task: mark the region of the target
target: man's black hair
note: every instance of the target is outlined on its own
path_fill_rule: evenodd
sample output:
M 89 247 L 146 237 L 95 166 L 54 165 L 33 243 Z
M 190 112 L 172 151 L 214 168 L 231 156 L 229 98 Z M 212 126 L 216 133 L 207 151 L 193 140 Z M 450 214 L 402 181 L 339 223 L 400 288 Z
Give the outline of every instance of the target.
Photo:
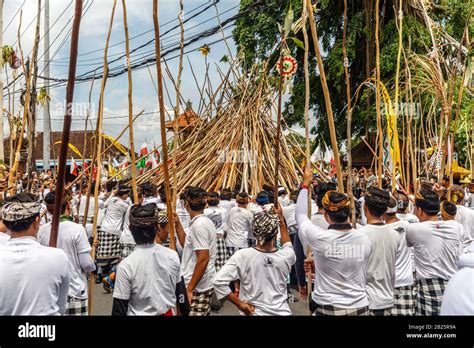
M 209 206 L 218 206 L 219 202 L 219 194 L 217 192 L 211 191 L 212 192 L 208 192 L 208 201 L 207 201 Z
M 455 203 L 451 202 L 446 200 L 446 201 L 443 202 L 443 207 L 446 212 L 451 215 L 454 216 L 457 214 L 457 207 Z
M 156 194 L 157 189 L 156 185 L 154 185 L 150 183 L 144 183 L 140 185 L 140 190 L 144 195 L 146 197 L 155 196 Z
M 44 201 L 48 206 L 48 211 L 49 209 L 52 214 L 52 209 L 50 210 L 54 204 L 55 203 L 56 193 L 55 191 L 51 191 L 45 196 Z M 61 210 L 61 214 L 64 214 L 65 211 L 67 206 L 68 202 L 65 198 L 64 201 L 62 203 Z
M 38 213 L 34 215 L 25 219 L 18 220 L 12 221 L 7 221 L 3 220 L 3 222 L 8 229 L 13 232 L 21 232 L 29 229 L 35 220 L 39 215 Z M 13 202 L 18 203 L 31 203 L 37 200 L 36 196 L 30 193 L 22 193 L 6 198 L 3 203 L 4 204 Z
M 166 194 L 165 187 L 163 184 L 159 189 L 159 195 L 161 199 L 162 203 L 166 203 L 167 199 Z
M 229 189 L 225 188 L 221 191 L 220 196 L 220 198 L 221 200 L 230 201 L 232 197 L 232 191 Z
M 370 213 L 376 217 L 381 217 L 387 210 L 390 200 L 390 196 L 388 192 L 375 187 L 371 187 L 365 197 L 365 203 Z
M 187 190 L 186 199 L 189 206 L 191 210 L 196 211 L 203 211 L 206 205 L 206 200 L 207 192 L 201 188 L 194 188 L 194 187 Z
M 115 187 L 116 189 L 117 183 L 116 181 L 111 181 L 106 183 L 106 190 L 107 192 L 111 192 Z
M 133 217 L 138 218 L 153 218 L 156 213 L 156 209 L 157 209 L 155 204 L 147 204 L 141 205 L 133 206 L 130 212 L 131 218 L 129 227 L 133 237 L 135 241 L 138 245 L 143 244 L 152 244 L 155 239 L 157 231 L 157 225 L 155 224 L 143 225 L 145 224 L 139 224 L 135 225 L 133 222 Z
M 419 192 L 424 199 L 415 199 L 415 205 L 423 210 L 427 215 L 432 216 L 437 215 L 440 209 L 440 199 L 437 193 L 430 189 L 426 188 L 421 188 Z
M 326 210 L 327 213 L 331 220 L 337 223 L 342 223 L 346 222 L 349 217 L 350 213 L 350 209 L 348 206 L 337 211 L 332 211 Z M 329 198 L 331 202 L 336 204 L 342 201 L 347 198 L 344 194 L 337 192 L 332 192 L 329 194 Z

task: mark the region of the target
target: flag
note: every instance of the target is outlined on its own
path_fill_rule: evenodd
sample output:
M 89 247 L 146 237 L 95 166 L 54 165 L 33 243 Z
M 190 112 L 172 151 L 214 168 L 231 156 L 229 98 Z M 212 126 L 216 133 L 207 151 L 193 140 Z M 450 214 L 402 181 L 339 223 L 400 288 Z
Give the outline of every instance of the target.
M 148 148 L 146 143 L 143 143 L 140 149 L 140 154 L 139 152 L 140 157 L 142 157 L 148 154 Z
M 151 165 L 152 169 L 156 169 L 158 167 L 158 163 L 153 153 L 150 157 L 151 157 Z
M 322 161 L 324 158 L 324 154 L 319 144 L 313 153 L 310 158 L 310 162 L 312 163 L 316 163 L 318 161 Z
M 70 170 L 70 174 L 76 176 L 78 175 L 78 166 L 76 162 L 75 162 L 73 157 L 71 157 L 72 161 L 71 162 Z
M 383 163 L 385 167 L 389 170 L 391 174 L 394 172 L 392 156 L 389 138 L 387 133 L 384 133 L 383 144 Z
M 137 166 L 139 169 L 140 174 L 142 174 L 145 170 L 147 166 L 146 160 L 146 156 L 148 153 L 148 148 L 146 143 L 143 143 L 140 149 L 140 151 L 139 155 L 141 159 L 138 161 Z

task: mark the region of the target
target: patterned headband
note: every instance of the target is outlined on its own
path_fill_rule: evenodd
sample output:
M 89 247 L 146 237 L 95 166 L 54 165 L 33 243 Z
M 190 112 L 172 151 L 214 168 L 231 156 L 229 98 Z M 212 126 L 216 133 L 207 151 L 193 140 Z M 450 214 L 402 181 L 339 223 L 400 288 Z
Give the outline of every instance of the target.
M 440 211 L 442 216 L 442 219 L 446 221 L 450 220 L 454 220 L 456 214 L 453 215 L 446 211 L 444 202 L 443 202 L 440 207 Z
M 278 228 L 280 220 L 278 216 L 271 212 L 261 212 L 256 214 L 252 223 L 252 229 L 255 236 L 258 241 L 263 242 L 272 238 L 278 233 Z
M 168 219 L 167 212 L 166 210 L 160 210 L 162 211 L 158 211 L 157 216 L 157 223 L 161 225 L 166 225 L 168 223 Z
M 336 203 L 331 202 L 329 195 L 332 193 L 337 193 L 337 191 L 333 190 L 329 190 L 331 191 L 327 191 L 323 197 L 322 201 L 323 207 L 326 210 L 334 212 L 350 206 L 350 201 L 348 197 L 347 196 L 342 200 L 340 202 Z
M 12 222 L 17 220 L 21 220 L 29 218 L 40 213 L 41 208 L 41 204 L 38 200 L 33 202 L 24 203 L 16 202 L 8 202 L 3 205 L 2 210 L 3 220 L 8 222 Z

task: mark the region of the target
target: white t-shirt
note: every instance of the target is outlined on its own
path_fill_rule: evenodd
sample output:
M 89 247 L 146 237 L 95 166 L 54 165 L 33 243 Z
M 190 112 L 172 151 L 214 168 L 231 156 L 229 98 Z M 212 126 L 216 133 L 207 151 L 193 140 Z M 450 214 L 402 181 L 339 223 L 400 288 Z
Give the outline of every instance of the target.
M 90 252 L 91 246 L 88 241 L 86 231 L 82 225 L 69 221 L 62 221 L 59 225 L 57 244 L 57 248 L 62 249 L 68 257 L 69 262 L 68 263 L 70 275 L 70 287 L 68 295 L 71 297 L 79 299 L 87 299 L 87 288 L 88 288 L 86 272 L 81 267 L 78 254 Z M 51 222 L 41 227 L 37 235 L 37 239 L 40 244 L 45 246 L 49 246 L 51 230 Z
M 395 269 L 395 288 L 413 285 L 414 280 L 413 277 L 413 255 L 412 248 L 408 247 L 406 243 L 406 226 L 410 223 L 404 220 L 400 220 L 391 224 L 387 224 L 400 234 L 400 243 L 396 254 Z
M 125 218 L 125 215 L 129 206 L 126 202 L 119 197 L 112 197 L 107 200 L 106 205 L 104 217 L 101 224 L 101 229 L 106 232 L 120 236 L 123 226 Z
M 226 245 L 230 247 L 243 248 L 248 247 L 248 243 L 247 238 L 253 237 L 251 229 L 253 218 L 252 212 L 247 209 L 240 207 L 234 207 L 229 211 L 227 223 L 227 230 Z
M 185 209 L 183 200 L 179 200 L 176 209 L 176 213 L 186 234 L 187 234 L 189 230 L 190 216 L 189 212 Z
M 365 233 L 370 240 L 372 247 L 369 259 L 367 273 L 367 283 L 366 287 L 369 304 L 369 309 L 382 309 L 392 307 L 394 302 L 395 272 L 396 254 L 402 241 L 399 232 L 395 231 L 392 225 L 377 225 L 367 224 L 358 231 Z
M 118 299 L 129 300 L 128 315 L 146 315 L 155 316 L 165 314 L 168 310 L 176 308 L 176 286 L 179 281 L 180 264 L 178 255 L 175 251 L 157 244 L 146 244 L 144 245 L 137 245 L 133 252 L 118 265 L 113 297 Z
M 190 222 L 189 232 L 186 236 L 182 259 L 181 272 L 187 287 L 191 279 L 196 265 L 197 259 L 196 250 L 209 250 L 209 261 L 205 271 L 201 279 L 195 288 L 196 291 L 203 292 L 208 290 L 213 287 L 212 281 L 215 274 L 216 244 L 216 239 L 217 239 L 215 227 L 211 220 L 202 214 L 193 218 Z
M 323 229 L 313 224 L 307 218 L 299 225 L 299 232 L 300 240 L 304 240 L 309 244 L 313 251 L 315 267 L 314 286 L 312 297 L 317 304 L 324 305 L 331 305 L 338 308 L 360 308 L 368 305 L 368 301 L 365 287 L 366 281 L 367 264 L 372 245 L 366 235 L 357 230 L 344 231 Z
M 7 243 L 10 239 L 11 237 L 7 233 L 1 232 L 0 233 L 0 245 Z
M 79 213 L 80 220 L 81 222 L 84 215 L 87 203 L 87 197 L 88 196 L 85 195 L 81 196 L 80 201 L 78 213 Z M 88 211 L 87 215 L 88 219 L 92 219 L 94 216 L 95 200 L 92 194 L 89 198 L 89 204 Z M 104 204 L 103 200 L 99 199 L 98 202 L 99 209 L 103 209 L 104 208 Z
M 130 211 L 132 207 L 132 205 L 127 208 L 127 210 L 125 214 L 122 232 L 120 236 L 120 243 L 123 244 L 130 244 L 135 245 L 136 243 L 131 232 L 129 227 L 130 221 Z
M 232 291 L 229 287 L 229 283 L 235 280 L 240 280 L 240 287 L 239 298 L 243 301 L 250 303 L 255 307 L 254 315 L 291 315 L 291 311 L 287 302 L 287 290 L 286 281 L 292 266 L 295 262 L 296 258 L 292 245 L 289 241 L 283 245 L 281 249 L 271 253 L 266 253 L 253 248 L 248 248 L 237 251 L 225 264 L 216 275 L 214 279 L 214 289 L 219 299 L 226 297 Z
M 206 215 L 213 222 L 216 229 L 216 234 L 223 237 L 224 235 L 224 228 L 223 215 L 227 213 L 227 211 L 223 208 L 214 206 L 210 206 L 204 210 L 204 215 Z
M 68 268 L 68 259 L 64 251 L 60 249 L 41 246 L 34 237 L 11 238 L 6 244 L 0 246 L 0 316 L 21 315 L 60 315 L 65 313 L 70 279 Z
M 237 205 L 236 201 L 232 200 L 231 201 L 225 200 L 220 200 L 219 205 L 219 207 L 223 208 L 228 211 L 232 208 L 237 206 Z
M 406 237 L 408 247 L 412 245 L 415 258 L 416 275 L 417 279 L 427 279 L 440 278 L 448 281 L 457 270 L 457 267 L 462 248 L 462 227 L 455 221 L 451 220 L 449 221 L 427 221 L 408 225 Z
M 283 206 L 282 209 L 283 216 L 284 216 L 287 227 L 289 228 L 296 225 L 295 211 L 296 205 L 294 202 L 292 202 L 286 206 Z
M 474 288 L 473 284 L 474 276 L 474 254 L 473 252 L 460 256 L 459 266 L 459 270 L 452 276 L 447 285 L 443 297 L 441 307 L 441 315 L 467 315 L 474 316 Z
M 457 213 L 455 217 L 455 220 L 461 224 L 464 228 L 470 235 L 473 240 L 474 238 L 474 209 L 472 209 L 465 207 L 461 205 L 457 205 Z

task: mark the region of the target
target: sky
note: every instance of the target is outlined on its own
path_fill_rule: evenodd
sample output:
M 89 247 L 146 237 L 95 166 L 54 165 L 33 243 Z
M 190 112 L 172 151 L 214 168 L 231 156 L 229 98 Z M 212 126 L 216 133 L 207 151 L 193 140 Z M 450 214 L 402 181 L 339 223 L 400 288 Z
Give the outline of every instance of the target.
M 105 42 L 114 0 L 83 0 L 83 17 L 81 22 L 76 76 L 95 70 L 97 75 L 92 92 L 92 105 L 95 110 L 90 118 L 91 124 L 95 127 L 100 88 Z M 140 147 L 145 141 L 149 147 L 161 144 L 157 94 L 155 89 L 156 77 L 156 65 L 133 70 L 133 108 L 134 114 L 145 111 L 134 123 L 135 146 Z M 62 79 L 67 78 L 70 44 L 70 34 L 74 9 L 74 0 L 50 0 L 50 77 Z M 18 48 L 17 35 L 20 18 L 20 8 L 22 13 L 21 44 L 25 57 L 31 55 L 35 33 L 35 21 L 37 14 L 37 0 L 4 0 L 3 44 Z M 128 79 L 126 74 L 108 79 L 104 99 L 104 133 L 115 137 L 128 125 Z M 222 31 L 185 47 L 185 51 L 193 51 L 185 56 L 182 78 L 181 95 L 192 102 L 194 109 L 198 108 L 200 97 L 189 64 L 192 65 L 198 83 L 202 84 L 205 74 L 204 58 L 197 48 L 222 38 Z M 126 0 L 130 45 L 131 51 L 154 38 L 152 10 L 152 0 Z M 179 0 L 158 0 L 162 53 L 172 47 L 179 47 Z M 220 13 L 221 21 L 238 13 L 239 0 L 222 0 L 198 16 L 189 20 L 185 25 L 185 40 L 195 34 L 218 25 L 216 10 Z M 117 0 L 108 56 L 108 61 L 120 58 L 109 66 L 110 70 L 120 66 L 125 67 L 126 60 L 120 56 L 125 52 L 122 0 Z M 91 81 L 75 84 L 74 99 L 76 113 L 73 117 L 72 130 L 83 130 Z M 52 131 L 62 131 L 64 114 L 63 109 L 66 87 L 63 85 L 50 88 Z M 210 65 L 209 75 L 213 84 L 221 81 L 215 65 L 218 64 L 224 72 L 228 70 L 228 64 L 220 62 L 221 58 L 228 53 L 227 45 L 222 41 L 211 45 L 211 51 L 207 58 Z M 184 0 L 184 21 L 213 3 L 209 0 Z M 163 70 L 165 84 L 168 88 L 170 97 L 164 96 L 166 107 L 171 118 L 175 100 L 174 86 Z M 43 75 L 44 64 L 44 27 L 43 23 L 44 15 L 42 10 L 39 51 L 39 76 Z M 132 61 L 146 57 L 154 57 L 154 42 L 132 53 Z M 172 75 L 176 78 L 179 60 L 177 51 L 168 55 L 167 62 Z M 36 131 L 43 132 L 43 108 L 40 107 L 37 118 Z M 12 70 L 2 73 L 4 84 L 13 79 Z M 232 38 L 226 41 L 235 56 L 236 50 Z M 231 35 L 232 26 L 228 25 L 224 30 L 225 37 Z M 119 141 L 128 146 L 128 131 Z M 4 115 L 4 134 L 8 134 L 8 123 Z M 44 80 L 38 77 L 38 88 L 44 85 Z M 8 105 L 8 94 L 4 92 L 4 105 Z M 24 80 L 15 84 L 18 91 L 23 85 Z M 15 97 L 15 104 L 18 105 L 19 93 Z

